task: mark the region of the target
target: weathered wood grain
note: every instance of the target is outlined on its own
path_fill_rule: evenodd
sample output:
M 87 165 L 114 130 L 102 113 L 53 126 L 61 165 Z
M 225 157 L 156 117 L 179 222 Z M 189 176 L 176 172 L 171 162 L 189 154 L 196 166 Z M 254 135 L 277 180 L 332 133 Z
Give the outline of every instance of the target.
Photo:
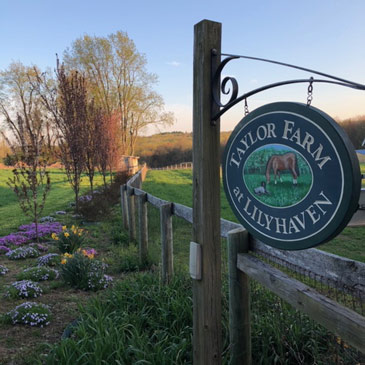
M 220 124 L 218 120 L 215 126 L 211 124 L 211 115 L 217 111 L 217 107 L 213 107 L 211 85 L 212 75 L 220 61 L 220 56 L 215 57 L 212 62 L 212 49 L 216 49 L 220 55 L 221 43 L 221 24 L 205 20 L 194 26 L 194 58 L 193 67 L 194 71 L 193 84 L 193 241 L 201 245 L 202 249 L 202 280 L 193 280 L 193 364 L 198 365 L 206 364 L 208 365 L 221 364 L 221 353 L 222 349 L 221 338 L 221 261 L 220 238 L 220 179 L 219 174 L 220 152 Z
M 247 253 L 249 248 L 249 242 L 248 233 L 244 228 L 239 228 L 228 232 L 228 269 L 229 291 L 229 325 L 230 347 L 231 356 L 230 361 L 230 365 L 239 365 L 243 364 L 248 365 L 252 364 L 250 306 L 250 288 L 248 275 L 237 268 L 237 257 L 239 253 Z
M 172 217 L 172 203 L 168 203 L 160 206 L 160 215 L 161 237 L 161 250 L 162 272 L 162 281 L 164 284 L 168 284 L 172 278 L 173 274 L 173 240 Z
M 136 232 L 135 211 L 135 203 L 134 188 L 128 185 L 127 186 L 127 192 L 128 212 L 128 222 L 129 236 L 131 240 L 136 240 Z
M 307 314 L 313 319 L 340 337 L 346 342 L 355 347 L 360 351 L 365 352 L 365 318 L 353 311 L 320 294 L 313 289 L 298 281 L 291 278 L 282 272 L 263 262 L 257 258 L 247 254 L 239 254 L 237 264 L 238 268 L 263 285 L 275 293 L 294 307 L 299 310 Z
M 145 192 L 144 194 L 136 196 L 138 203 L 138 213 L 139 235 L 139 245 L 138 249 L 140 265 L 147 261 L 148 253 L 148 216 L 147 199 L 147 195 Z

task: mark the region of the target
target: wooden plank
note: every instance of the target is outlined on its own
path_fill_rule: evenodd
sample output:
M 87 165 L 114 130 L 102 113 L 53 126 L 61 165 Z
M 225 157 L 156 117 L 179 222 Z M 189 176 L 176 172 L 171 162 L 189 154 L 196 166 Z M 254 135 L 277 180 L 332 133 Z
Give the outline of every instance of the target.
M 168 284 L 172 278 L 173 274 L 173 240 L 172 217 L 172 203 L 161 205 L 160 210 L 161 239 L 161 248 L 162 270 L 162 281 L 164 284 Z
M 134 188 L 130 186 L 127 185 L 127 192 L 128 212 L 128 222 L 129 236 L 130 240 L 136 240 L 136 232 L 135 211 L 135 205 Z
M 249 276 L 237 269 L 237 255 L 240 253 L 247 253 L 249 248 L 249 242 L 248 233 L 244 228 L 239 228 L 228 232 L 228 270 L 229 292 L 229 325 L 230 347 L 231 356 L 230 357 L 230 365 L 238 365 L 242 364 L 249 365 L 252 363 L 251 331 L 250 316 L 250 293 Z
M 139 260 L 141 265 L 147 261 L 148 255 L 148 219 L 147 198 L 147 194 L 145 193 L 137 196 L 138 205 L 139 239 Z
M 232 230 L 242 228 L 242 225 L 223 219 L 221 219 L 221 236 L 225 238 L 229 237 L 228 236 L 228 233 Z
M 211 51 L 215 48 L 220 55 L 221 47 L 221 24 L 204 20 L 194 26 L 194 53 L 193 102 L 193 240 L 202 246 L 202 280 L 193 280 L 193 364 L 198 365 L 205 364 L 210 365 L 221 364 L 222 353 L 221 326 L 221 261 L 220 238 L 220 181 L 219 176 L 220 152 L 220 124 L 218 120 L 215 126 L 211 124 L 211 115 L 216 112 L 217 108 L 213 108 L 211 84 L 212 76 L 220 61 L 220 56 L 216 56 L 212 62 Z
M 185 220 L 190 223 L 193 223 L 193 212 L 192 208 L 188 207 L 185 206 L 177 203 L 173 203 L 172 210 L 173 214 Z
M 128 212 L 127 193 L 127 185 L 125 184 L 124 183 L 121 187 L 121 195 L 122 209 L 122 213 L 123 225 L 126 230 L 130 229 L 129 228 L 128 224 L 129 220 L 128 216 Z
M 283 260 L 291 264 L 295 265 L 324 278 L 330 284 L 336 284 L 336 288 L 344 290 L 338 283 L 340 283 L 344 286 L 359 290 L 360 291 L 365 293 L 365 264 L 316 249 L 310 249 L 298 251 L 291 251 L 279 250 L 261 243 L 260 241 L 252 237 L 250 244 L 251 250 L 258 253 L 263 253 L 272 256 L 273 261 L 279 263 Z
M 287 275 L 256 258 L 247 254 L 239 254 L 237 264 L 238 268 L 285 300 L 295 308 L 307 314 L 313 319 L 340 337 L 346 342 L 358 349 L 360 351 L 365 352 L 365 318 L 357 313 L 316 292 L 315 290 L 296 280 L 289 277 Z
M 162 199 L 160 199 L 148 193 L 147 194 L 147 201 L 152 205 L 158 208 L 159 208 L 164 205 L 170 202 L 167 201 Z

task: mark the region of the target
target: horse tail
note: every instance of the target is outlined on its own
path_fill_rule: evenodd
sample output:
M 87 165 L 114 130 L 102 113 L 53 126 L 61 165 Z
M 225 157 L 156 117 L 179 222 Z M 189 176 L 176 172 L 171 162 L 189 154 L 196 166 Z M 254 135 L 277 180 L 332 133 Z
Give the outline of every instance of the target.
M 298 163 L 297 155 L 295 154 L 294 153 L 295 157 L 295 170 L 298 177 L 300 176 L 300 173 Z
M 271 156 L 267 162 L 265 172 L 266 170 L 265 174 L 267 183 L 271 182 L 270 181 L 270 171 L 272 167 L 273 161 L 274 156 Z

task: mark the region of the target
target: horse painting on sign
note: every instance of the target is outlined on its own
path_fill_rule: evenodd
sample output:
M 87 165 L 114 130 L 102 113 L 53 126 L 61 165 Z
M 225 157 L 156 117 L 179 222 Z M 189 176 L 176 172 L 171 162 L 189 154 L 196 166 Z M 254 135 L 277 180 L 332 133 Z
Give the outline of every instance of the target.
M 289 170 L 293 177 L 293 185 L 297 185 L 297 180 L 299 175 L 299 171 L 297 162 L 297 158 L 296 154 L 292 152 L 290 152 L 280 155 L 272 155 L 268 160 L 266 167 L 266 173 L 265 173 L 267 184 L 269 184 L 270 180 L 270 173 L 273 169 L 275 185 L 277 182 L 277 177 L 282 182 L 280 174 L 284 171 Z

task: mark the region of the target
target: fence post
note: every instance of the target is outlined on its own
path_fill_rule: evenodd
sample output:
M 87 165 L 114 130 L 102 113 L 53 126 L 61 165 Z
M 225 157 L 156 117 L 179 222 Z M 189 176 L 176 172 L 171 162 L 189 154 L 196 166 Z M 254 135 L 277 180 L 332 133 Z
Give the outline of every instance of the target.
M 250 295 L 249 280 L 248 276 L 237 268 L 237 257 L 238 253 L 244 253 L 248 252 L 249 245 L 248 232 L 242 228 L 238 228 L 228 232 L 228 269 L 229 291 L 229 333 L 230 337 L 231 365 L 237 365 L 241 364 L 250 365 L 252 360 L 251 347 L 250 303 Z
M 127 185 L 127 191 L 128 211 L 128 216 L 129 220 L 128 222 L 129 232 L 129 236 L 130 240 L 136 240 L 136 233 L 135 212 L 135 203 L 134 188 L 130 186 Z
M 123 225 L 126 230 L 128 230 L 128 215 L 127 196 L 127 185 L 125 184 L 124 183 L 121 187 L 121 195 L 122 213 Z
M 213 103 L 212 92 L 212 77 L 220 62 L 221 40 L 221 23 L 204 20 L 194 26 L 194 65 L 193 96 L 193 233 L 193 241 L 201 246 L 202 275 L 200 280 L 193 280 L 193 365 L 219 365 L 222 361 L 221 290 L 221 250 L 220 221 L 220 179 L 219 174 L 220 152 L 220 123 L 218 119 L 213 125 L 211 118 L 220 108 Z M 212 49 L 216 49 L 218 56 L 212 57 Z
M 172 219 L 172 203 L 161 205 L 160 210 L 160 214 L 161 236 L 161 246 L 162 254 L 161 252 L 162 260 L 162 281 L 164 284 L 168 284 L 172 278 L 173 272 L 173 242 Z
M 147 199 L 147 194 L 143 193 L 142 195 L 137 196 L 138 203 L 139 233 L 139 259 L 141 265 L 146 262 L 148 254 L 148 222 Z

